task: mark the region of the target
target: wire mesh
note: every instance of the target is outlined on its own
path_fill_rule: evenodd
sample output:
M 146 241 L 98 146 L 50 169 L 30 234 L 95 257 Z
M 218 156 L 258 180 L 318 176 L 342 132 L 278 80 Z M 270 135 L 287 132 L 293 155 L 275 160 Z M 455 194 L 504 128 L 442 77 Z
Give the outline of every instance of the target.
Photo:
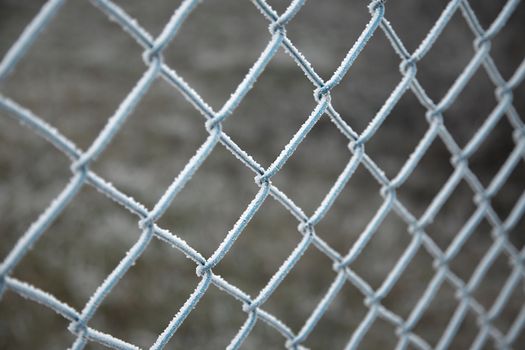
M 68 184 L 21 237 L 0 265 L 0 292 L 11 291 L 52 309 L 70 321 L 69 330 L 77 338 L 70 348 L 83 349 L 89 341 L 118 349 L 138 349 L 135 345 L 90 327 L 89 323 L 106 297 L 146 249 L 154 237 L 175 247 L 195 263 L 199 283 L 150 348 L 164 348 L 210 287 L 214 286 L 239 301 L 247 318 L 227 348 L 239 349 L 258 321 L 265 322 L 283 336 L 285 348 L 300 349 L 347 282 L 361 292 L 368 310 L 365 317 L 349 337 L 346 349 L 358 349 L 363 338 L 379 318 L 391 323 L 397 330 L 397 348 L 444 349 L 449 347 L 468 312 L 477 314 L 478 332 L 471 349 L 482 349 L 489 340 L 498 348 L 520 347 L 516 342 L 525 325 L 525 306 L 521 308 L 510 329 L 504 334 L 494 323 L 494 319 L 501 313 L 513 291 L 523 283 L 525 254 L 509 241 L 508 232 L 514 228 L 525 213 L 525 192 L 521 195 L 508 216 L 502 220 L 490 203 L 520 161 L 525 160 L 525 126 L 513 105 L 513 90 L 525 79 L 525 59 L 508 81 L 504 79 L 490 54 L 491 40 L 504 26 L 519 4 L 518 0 L 508 1 L 491 25 L 484 30 L 467 0 L 450 1 L 420 45 L 410 54 L 387 18 L 385 1 L 376 0 L 369 3 L 370 20 L 337 69 L 328 79 L 322 79 L 286 34 L 286 27 L 303 6 L 305 0 L 293 0 L 284 12 L 279 14 L 264 0 L 252 1 L 269 23 L 270 40 L 235 91 L 218 111 L 213 110 L 181 76 L 164 62 L 162 54 L 190 13 L 198 8 L 199 0 L 186 0 L 177 8 L 159 36 L 153 37 L 119 6 L 108 0 L 92 0 L 93 4 L 114 21 L 143 47 L 146 70 L 86 151 L 82 150 L 51 125 L 8 97 L 0 96 L 0 108 L 48 141 L 71 159 L 72 176 Z M 12 276 L 13 271 L 32 246 L 86 184 L 91 185 L 136 215 L 141 233 L 139 238 L 91 297 L 82 310 L 76 310 L 52 295 Z M 206 139 L 150 210 L 112 185 L 93 171 L 90 166 L 105 150 L 157 78 L 164 79 L 186 98 L 205 119 Z M 271 165 L 265 169 L 223 131 L 223 124 L 239 105 L 281 46 L 290 55 L 313 85 L 314 109 Z M 259 190 L 211 256 L 206 258 L 181 238 L 156 224 L 173 200 L 219 143 L 255 174 L 255 182 Z M 297 219 L 301 240 L 265 286 L 254 298 L 213 272 L 228 253 L 249 222 L 270 195 Z M 271 181 L 322 117 L 330 119 L 348 140 L 350 160 L 312 215 L 308 215 Z M 381 30 L 399 57 L 402 78 L 364 131 L 357 134 L 331 104 L 331 93 L 342 80 L 371 37 Z M 334 280 L 325 294 L 297 332 L 263 308 L 265 303 L 308 249 L 317 249 L 333 261 Z M 341 253 L 316 234 L 316 226 L 325 216 L 358 167 L 364 167 L 381 186 L 382 205 L 348 252 Z M 365 145 L 375 134 L 403 95 L 411 92 L 426 110 L 428 129 L 396 176 L 390 179 L 365 150 Z M 433 102 L 417 78 L 417 63 L 429 52 L 455 12 L 460 12 L 475 36 L 474 55 L 441 100 Z M 444 123 L 443 114 L 454 102 L 477 71 L 485 69 L 493 84 L 498 103 L 465 147 L 460 147 Z M 352 264 L 363 252 L 385 218 L 391 211 L 404 221 L 411 241 L 378 289 L 373 289 L 367 280 L 354 271 Z M 449 150 L 454 171 L 421 216 L 417 217 L 398 199 L 396 190 L 405 183 L 435 139 L 440 139 Z M 433 257 L 435 274 L 406 320 L 382 304 L 419 249 L 425 249 Z M 466 221 L 447 249 L 442 250 L 425 231 L 461 181 L 465 181 L 475 194 L 476 211 Z M 486 188 L 469 166 L 469 159 L 486 139 L 500 120 L 506 117 L 514 129 L 514 149 Z M 443 283 L 448 283 L 456 290 L 459 304 L 437 343 L 431 344 L 413 330 Z M 0 62 L 0 81 L 4 80 L 64 4 L 64 0 L 49 0 Z M 449 268 L 450 261 L 457 256 L 482 219 L 491 223 L 494 240 L 469 280 L 465 281 Z M 492 306 L 487 310 L 472 296 L 500 253 L 510 258 L 512 271 Z

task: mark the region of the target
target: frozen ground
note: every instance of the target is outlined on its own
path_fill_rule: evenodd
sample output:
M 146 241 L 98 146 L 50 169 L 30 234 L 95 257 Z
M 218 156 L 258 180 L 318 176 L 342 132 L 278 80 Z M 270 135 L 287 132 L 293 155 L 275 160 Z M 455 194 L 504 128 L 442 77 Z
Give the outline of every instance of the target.
M 0 91 L 51 123 L 85 150 L 145 69 L 140 47 L 121 29 L 87 1 L 69 1 L 3 85 Z M 138 237 L 139 231 L 135 217 L 91 188 L 86 186 L 15 270 L 14 276 L 50 292 L 79 310 Z M 94 170 L 150 209 L 207 135 L 200 114 L 171 86 L 159 79 L 104 154 L 93 164 Z M 268 23 L 248 0 L 206 0 L 193 12 L 165 53 L 165 58 L 216 110 L 224 103 L 269 40 Z M 197 285 L 195 266 L 178 251 L 155 240 L 103 304 L 89 325 L 145 348 L 151 344 Z M 29 225 L 66 184 L 70 176 L 68 159 L 4 113 L 0 114 L 0 258 L 4 257 Z M 289 56 L 279 51 L 253 89 L 223 127 L 232 138 L 264 166 L 269 165 L 315 106 L 312 86 Z M 219 146 L 161 219 L 159 224 L 184 238 L 207 257 L 212 253 L 257 191 L 251 172 Z M 255 296 L 300 240 L 295 219 L 273 200 L 269 198 L 215 272 Z M 310 0 L 287 28 L 288 35 L 321 76 L 329 78 L 370 18 L 364 1 Z M 324 117 L 273 181 L 310 215 L 351 157 L 344 136 Z M 385 37 L 379 30 L 332 95 L 334 106 L 354 129 L 362 131 L 401 78 L 398 59 Z M 73 339 L 63 318 L 8 291 L 0 303 L 0 349 L 57 349 L 69 347 Z M 264 307 L 298 331 L 335 277 L 330 260 L 311 248 Z M 246 318 L 239 303 L 212 286 L 169 344 L 169 348 L 223 349 Z M 316 232 L 343 254 L 350 248 L 380 205 L 379 186 L 361 166 Z M 393 178 L 426 130 L 425 111 L 409 91 L 367 146 L 367 152 Z M 418 64 L 418 78 L 434 100 L 441 98 L 473 54 L 473 35 L 458 12 L 425 59 Z M 352 268 L 377 289 L 410 241 L 405 223 L 391 213 Z M 305 344 L 313 349 L 341 349 L 366 314 L 362 294 L 348 283 Z M 445 116 L 445 123 L 463 146 L 496 104 L 492 85 L 485 72 L 479 71 Z M 437 140 L 398 195 L 417 216 L 421 214 L 453 170 L 447 149 Z M 410 51 L 414 50 L 438 17 L 444 2 L 388 1 L 386 14 Z M 383 304 L 405 318 L 435 273 L 430 255 L 422 248 Z M 462 182 L 427 232 L 444 250 L 475 208 L 472 191 Z M 508 79 L 524 57 L 525 4 L 521 4 L 505 29 L 494 39 L 491 52 L 504 77 Z M 486 186 L 512 150 L 511 126 L 504 118 L 469 163 Z M 435 345 L 458 304 L 452 287 L 446 283 L 414 330 L 430 343 Z M 0 54 L 4 54 L 43 2 L 0 0 Z M 156 36 L 180 1 L 132 1 L 117 2 Z M 484 219 L 450 268 L 466 281 L 492 242 L 490 226 Z M 488 309 L 511 271 L 507 257 L 501 255 L 474 296 Z M 525 162 L 521 162 L 492 204 L 504 219 L 525 188 Z M 244 345 L 244 349 L 282 349 L 284 338 L 260 321 Z M 379 320 L 364 339 L 362 349 L 391 348 L 396 342 L 394 327 Z M 495 324 L 506 332 L 525 299 L 522 282 Z M 486 28 L 503 6 L 503 1 L 475 0 L 471 3 Z M 477 331 L 475 315 L 469 312 L 451 348 L 467 348 Z M 512 242 L 521 250 L 525 225 L 523 219 L 510 234 Z M 514 105 L 525 116 L 525 85 L 515 90 Z M 271 2 L 281 11 L 285 1 L 275 0 Z M 518 342 L 525 343 L 525 330 Z

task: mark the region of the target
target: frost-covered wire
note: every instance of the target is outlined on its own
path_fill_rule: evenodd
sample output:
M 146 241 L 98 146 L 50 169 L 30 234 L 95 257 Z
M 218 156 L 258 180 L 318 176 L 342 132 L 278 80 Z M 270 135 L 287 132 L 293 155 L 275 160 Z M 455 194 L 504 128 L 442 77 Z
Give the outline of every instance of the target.
M 508 332 L 504 333 L 492 322 L 502 311 L 512 293 L 525 278 L 525 251 L 518 251 L 507 236 L 525 214 L 525 191 L 506 218 L 500 218 L 492 207 L 491 200 L 499 191 L 519 162 L 525 161 L 525 127 L 512 103 L 514 90 L 525 78 L 525 59 L 508 81 L 503 78 L 490 55 L 490 42 L 504 26 L 520 1 L 509 0 L 489 28 L 484 30 L 467 0 L 451 0 L 414 53 L 409 53 L 386 17 L 385 2 L 376 0 L 369 4 L 370 20 L 333 74 L 324 80 L 286 35 L 286 26 L 300 10 L 306 0 L 293 0 L 283 13 L 279 14 L 264 0 L 251 0 L 269 22 L 269 41 L 240 84 L 219 110 L 215 112 L 189 84 L 163 61 L 163 52 L 191 13 L 198 8 L 199 0 L 183 0 L 157 38 L 153 37 L 122 9 L 110 0 L 92 0 L 95 6 L 115 21 L 143 47 L 146 70 L 89 147 L 84 152 L 53 127 L 27 109 L 5 96 L 0 96 L 0 108 L 51 143 L 71 160 L 72 179 L 16 243 L 0 265 L 0 293 L 8 290 L 48 307 L 70 321 L 69 330 L 76 336 L 72 349 L 83 349 L 89 341 L 117 349 L 138 349 L 134 345 L 90 327 L 89 322 L 109 293 L 146 249 L 154 237 L 172 245 L 195 263 L 199 283 L 150 348 L 163 349 L 211 285 L 240 301 L 247 319 L 229 344 L 228 349 L 238 349 L 260 319 L 285 337 L 284 346 L 289 349 L 300 349 L 346 283 L 352 283 L 362 294 L 369 312 L 354 331 L 350 330 L 346 349 L 356 349 L 379 317 L 395 326 L 398 339 L 397 348 L 448 349 L 468 311 L 472 312 L 478 317 L 479 330 L 471 349 L 481 349 L 490 338 L 498 348 L 511 347 L 525 326 L 525 307 L 520 311 Z M 86 183 L 92 186 L 136 215 L 141 235 L 108 276 L 101 283 L 82 310 L 78 311 L 48 293 L 11 276 L 18 263 Z M 209 135 L 151 210 L 114 187 L 90 169 L 90 165 L 106 148 L 157 78 L 162 78 L 176 88 L 205 118 L 203 126 Z M 225 133 L 222 126 L 244 98 L 280 47 L 290 55 L 312 83 L 316 106 L 281 152 L 268 168 L 264 168 Z M 254 173 L 258 192 L 212 255 L 208 259 L 175 234 L 156 224 L 167 208 L 219 143 Z M 228 253 L 249 222 L 268 197 L 272 197 L 296 218 L 302 239 L 258 294 L 254 298 L 214 273 L 214 269 Z M 310 217 L 271 181 L 322 117 L 330 119 L 348 140 L 349 162 L 314 212 Z M 351 70 L 353 64 L 370 39 L 380 31 L 386 36 L 400 59 L 401 79 L 362 134 L 356 133 L 331 104 L 331 92 Z M 313 248 L 317 249 L 333 261 L 334 280 L 297 333 L 272 314 L 264 310 L 264 305 L 306 251 Z M 316 233 L 316 229 L 359 166 L 363 166 L 380 185 L 383 203 L 347 253 L 338 252 Z M 402 96 L 412 92 L 426 110 L 428 129 L 398 173 L 391 180 L 365 151 L 365 145 L 376 133 Z M 440 101 L 432 101 L 417 78 L 417 63 L 422 60 L 457 11 L 461 12 L 476 38 L 474 42 L 475 54 Z M 446 127 L 443 115 L 454 102 L 470 80 L 482 66 L 494 84 L 498 103 L 465 147 L 460 147 Z M 352 269 L 352 264 L 363 252 L 385 218 L 393 211 L 406 223 L 411 241 L 378 289 L 374 290 L 366 280 Z M 449 150 L 454 171 L 420 217 L 415 216 L 397 197 L 397 190 L 407 180 L 431 145 L 438 137 Z M 425 248 L 434 259 L 435 274 L 406 320 L 381 304 L 420 248 Z M 424 232 L 461 181 L 465 181 L 475 194 L 473 200 L 477 208 L 444 251 Z M 468 160 L 505 115 L 514 129 L 514 149 L 488 185 L 484 187 L 469 166 Z M 445 281 L 455 289 L 459 305 L 436 345 L 430 344 L 413 330 Z M 483 218 L 493 227 L 493 243 L 467 282 L 448 269 L 450 260 L 457 255 Z M 16 65 L 62 5 L 63 1 L 49 0 L 0 62 L 0 84 Z M 502 253 L 508 256 L 513 269 L 491 307 L 486 310 L 473 296 L 489 268 Z

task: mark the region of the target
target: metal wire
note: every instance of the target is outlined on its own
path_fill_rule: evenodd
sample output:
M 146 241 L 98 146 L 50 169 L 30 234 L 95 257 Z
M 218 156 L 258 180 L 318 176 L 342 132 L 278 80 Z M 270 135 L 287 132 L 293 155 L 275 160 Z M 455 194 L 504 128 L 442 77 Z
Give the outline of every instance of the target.
M 396 326 L 398 341 L 396 348 L 447 349 L 469 310 L 478 316 L 479 330 L 471 349 L 482 349 L 489 339 L 500 349 L 512 348 L 525 325 L 525 304 L 521 309 L 509 331 L 504 333 L 493 323 L 525 276 L 525 250 L 519 251 L 506 237 L 525 213 L 525 191 L 520 197 L 507 218 L 501 219 L 492 207 L 491 201 L 520 161 L 525 160 L 525 126 L 512 103 L 514 90 L 525 78 L 525 59 L 508 81 L 503 78 L 490 55 L 491 39 L 504 27 L 520 0 L 509 0 L 489 28 L 484 30 L 467 0 L 451 0 L 418 48 L 410 54 L 385 16 L 385 2 L 376 0 L 369 4 L 370 20 L 335 72 L 326 81 L 318 75 L 312 66 L 286 35 L 286 26 L 303 6 L 305 0 L 294 0 L 282 14 L 278 14 L 263 0 L 251 0 L 269 22 L 270 40 L 245 77 L 219 111 L 215 111 L 177 73 L 163 62 L 162 54 L 187 17 L 198 6 L 199 0 L 185 0 L 174 13 L 158 37 L 154 38 L 123 10 L 110 0 L 92 0 L 93 4 L 115 21 L 144 48 L 144 59 L 147 69 L 87 150 L 83 151 L 53 127 L 8 97 L 0 95 L 0 108 L 44 138 L 71 159 L 72 176 L 69 183 L 22 236 L 0 265 L 0 292 L 11 291 L 52 309 L 70 321 L 69 330 L 77 337 L 71 349 L 82 349 L 89 342 L 96 342 L 114 349 L 138 349 L 134 345 L 90 327 L 89 322 L 111 290 L 145 250 L 153 237 L 169 243 L 195 262 L 200 282 L 151 347 L 158 350 L 164 347 L 209 288 L 215 286 L 240 302 L 248 317 L 227 348 L 238 349 L 260 319 L 285 337 L 284 346 L 289 349 L 300 349 L 345 283 L 351 283 L 362 293 L 369 312 L 350 336 L 345 349 L 356 349 L 378 317 Z M 85 184 L 93 186 L 137 216 L 141 235 L 80 311 L 75 310 L 48 293 L 10 276 L 18 263 Z M 204 126 L 209 135 L 151 210 L 147 208 L 106 181 L 90 169 L 90 165 L 107 147 L 151 85 L 158 78 L 164 79 L 177 89 L 205 118 Z M 265 169 L 235 143 L 222 129 L 222 125 L 237 107 L 280 47 L 284 48 L 313 84 L 315 108 L 272 164 Z M 182 239 L 157 223 L 171 202 L 219 143 L 233 154 L 254 173 L 259 191 L 211 256 L 207 259 Z M 213 272 L 269 195 L 297 218 L 302 239 L 259 294 L 252 297 Z M 320 119 L 328 117 L 349 141 L 349 160 L 345 168 L 313 214 L 309 216 L 271 181 Z M 364 131 L 359 135 L 344 120 L 331 103 L 331 91 L 339 84 L 371 37 L 379 30 L 385 35 L 400 58 L 402 78 Z M 305 252 L 313 247 L 333 260 L 334 280 L 300 330 L 296 332 L 262 307 Z M 316 225 L 322 220 L 357 168 L 363 165 L 381 186 L 382 204 L 347 254 L 340 253 L 316 234 Z M 410 90 L 427 111 L 428 129 L 397 175 L 391 180 L 365 151 L 365 145 L 375 134 L 401 97 Z M 431 100 L 417 79 L 417 63 L 427 54 L 456 11 L 461 12 L 475 36 L 475 54 L 440 102 Z M 412 240 L 379 288 L 375 290 L 352 269 L 352 264 L 363 251 L 389 212 L 395 212 L 406 224 Z M 473 75 L 484 68 L 494 85 L 498 103 L 465 147 L 461 148 L 445 125 L 442 114 L 452 105 Z M 439 137 L 449 150 L 454 171 L 420 218 L 411 213 L 396 196 L 396 190 L 406 181 L 430 146 Z M 435 274 L 408 317 L 404 319 L 380 303 L 388 294 L 422 246 L 434 259 Z M 465 181 L 475 194 L 476 209 L 444 252 L 425 231 L 461 181 Z M 468 160 L 505 115 L 514 129 L 514 149 L 486 188 L 469 167 Z M 437 344 L 432 345 L 413 331 L 441 286 L 446 281 L 456 290 L 459 304 Z M 448 264 L 460 251 L 483 218 L 492 225 L 493 243 L 467 282 L 450 270 Z M 8 75 L 63 4 L 64 0 L 49 0 L 0 62 L 0 82 Z M 491 265 L 501 253 L 509 257 L 513 270 L 491 308 L 485 309 L 473 296 Z

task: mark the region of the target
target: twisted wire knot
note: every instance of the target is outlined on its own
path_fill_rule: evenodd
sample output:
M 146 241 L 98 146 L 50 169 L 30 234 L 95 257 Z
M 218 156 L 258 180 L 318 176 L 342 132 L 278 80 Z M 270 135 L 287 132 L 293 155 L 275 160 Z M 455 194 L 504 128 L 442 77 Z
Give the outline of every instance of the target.
M 208 264 L 207 262 L 203 264 L 199 264 L 196 268 L 196 275 L 199 277 L 204 277 L 202 276 L 207 275 L 211 274 L 211 269 L 214 267 L 210 264 Z
M 496 96 L 499 100 L 506 99 L 512 99 L 513 97 L 513 89 L 507 84 L 504 85 L 499 87 L 495 90 L 495 94 Z
M 493 196 L 493 194 L 486 191 L 484 191 L 480 193 L 476 193 L 474 197 L 474 202 L 479 205 L 483 204 L 488 205 L 491 200 L 492 200 Z
M 84 337 L 87 332 L 87 326 L 83 320 L 79 319 L 75 320 L 69 324 L 68 329 L 69 331 L 77 336 L 82 337 Z
M 152 229 L 155 223 L 155 222 L 154 218 L 150 215 L 147 216 L 143 218 L 144 219 L 139 220 L 138 225 L 141 230 L 150 229 Z
M 489 328 L 496 318 L 495 317 L 495 316 L 489 313 L 485 314 L 483 314 L 479 315 L 476 321 L 479 327 L 482 328 Z
M 489 51 L 491 48 L 491 39 L 492 39 L 490 35 L 486 35 L 486 32 L 484 35 L 475 39 L 473 45 L 475 50 L 477 51 L 481 50 L 485 50 Z
M 384 5 L 386 1 L 387 0 L 373 0 L 368 6 L 369 12 L 373 14 L 375 12 L 379 10 L 384 11 Z
M 405 323 L 403 323 L 399 326 L 398 326 L 396 330 L 396 334 L 400 337 L 404 337 L 408 335 L 412 331 L 412 327 L 407 326 L 407 324 Z
M 451 162 L 454 167 L 460 167 L 458 166 L 467 167 L 468 165 L 468 156 L 463 152 L 459 152 L 459 153 L 455 155 L 451 158 Z
M 365 147 L 365 146 L 364 142 L 362 138 L 356 138 L 358 139 L 349 142 L 347 146 L 350 151 L 354 153 L 364 153 Z
M 525 142 L 525 127 L 522 127 L 522 128 L 514 130 L 512 134 L 512 136 L 516 144 L 520 142 Z
M 70 169 L 74 174 L 80 173 L 87 174 L 89 170 L 89 166 L 92 159 L 84 154 L 71 164 Z
M 223 118 L 219 117 L 221 116 L 217 116 L 207 120 L 205 123 L 205 127 L 208 133 L 210 133 L 210 134 L 214 132 L 221 133 L 222 131 L 222 125 L 221 123 Z
M 303 348 L 299 346 L 299 341 L 296 339 L 287 339 L 285 343 L 285 348 L 287 349 L 296 350 L 301 349 Z
M 265 173 L 264 173 L 254 177 L 254 180 L 257 185 L 261 187 L 261 186 L 265 185 L 270 186 L 271 184 L 271 177 L 269 174 Z
M 413 76 L 415 76 L 415 75 L 417 71 L 417 60 L 415 57 L 411 56 L 409 58 L 402 61 L 399 66 L 400 71 L 404 76 L 409 74 Z
M 519 268 L 525 268 L 525 255 L 521 254 L 517 254 L 519 255 L 514 259 L 510 259 L 509 263 Z M 0 285 L 0 295 L 1 293 L 1 284 Z M 1 280 L 0 282 L 1 283 Z
M 342 260 L 336 260 L 338 261 L 334 261 L 334 262 L 332 265 L 332 270 L 337 273 L 343 272 L 341 271 L 345 269 L 348 267 L 348 264 L 344 263 L 344 261 Z
M 455 294 L 456 298 L 467 301 L 468 300 L 472 299 L 472 291 L 466 286 L 463 287 L 458 289 Z
M 397 185 L 392 182 L 390 182 L 382 187 L 380 190 L 380 194 L 384 197 L 391 197 L 395 198 L 396 197 Z
M 270 32 L 272 36 L 276 34 L 283 36 L 287 35 L 286 34 L 286 29 L 284 23 L 282 23 L 279 19 L 274 22 L 272 22 L 269 26 L 269 32 Z
M 259 305 L 258 303 L 251 301 L 253 302 L 249 302 L 243 303 L 242 308 L 243 311 L 247 313 L 253 313 L 257 312 Z
M 366 297 L 364 301 L 364 304 L 369 307 L 375 307 L 379 306 L 381 301 L 383 298 L 383 296 L 382 296 L 377 293 L 373 293 L 372 295 Z
M 303 222 L 299 223 L 297 228 L 299 232 L 300 232 L 304 235 L 312 235 L 314 232 L 314 226 L 311 222 L 307 221 L 305 222 Z
M 409 225 L 408 230 L 409 233 L 414 234 L 421 234 L 424 229 L 424 225 L 423 225 L 418 221 L 415 222 Z
M 315 101 L 319 103 L 323 98 L 331 99 L 331 97 L 330 93 L 331 87 L 327 85 L 323 85 L 314 90 L 313 96 L 314 96 Z
M 443 125 L 444 122 L 443 117 L 443 109 L 438 106 L 432 110 L 428 110 L 425 114 L 425 116 L 428 122 L 433 123 L 440 124 L 438 125 Z
M 450 261 L 450 257 L 444 254 L 442 255 L 440 255 L 434 259 L 432 266 L 436 269 L 443 269 L 448 270 L 449 263 Z
M 152 65 L 150 64 L 155 64 L 159 66 L 163 64 L 163 58 L 162 51 L 160 47 L 152 47 L 152 48 L 143 52 L 142 56 L 144 63 L 148 66 Z
M 169 70 L 166 66 L 166 73 L 172 81 L 183 93 L 188 100 L 192 100 L 199 110 L 209 118 L 205 124 L 206 130 L 214 137 L 213 141 L 216 142 L 219 136 L 223 136 L 221 123 L 227 116 L 243 98 L 244 94 L 239 94 L 239 99 L 230 105 L 230 110 L 216 114 L 210 109 L 201 106 L 206 104 L 192 89 L 190 86 L 185 85 L 183 80 L 179 80 L 176 75 L 169 76 Z M 174 18 L 172 32 L 168 34 L 160 36 L 148 49 L 143 52 L 142 57 L 144 61 L 153 75 L 157 75 L 163 66 L 163 54 L 164 48 L 170 38 L 174 35 L 177 25 L 181 23 L 184 18 L 197 1 L 185 1 L 181 11 Z M 434 36 L 422 44 L 423 48 L 416 50 L 417 54 L 406 58 L 399 64 L 399 69 L 404 76 L 404 81 L 413 84 L 415 76 L 417 72 L 417 63 L 431 47 L 435 38 L 440 34 L 433 30 L 429 33 Z M 220 259 L 222 259 L 223 255 L 217 255 L 221 258 L 205 260 L 196 250 L 194 253 L 191 247 L 182 243 L 172 244 L 184 251 L 194 260 L 198 262 L 196 268 L 196 274 L 200 277 L 204 277 L 205 282 L 212 283 L 217 281 L 210 281 L 214 275 L 212 269 L 219 264 Z M 281 45 L 286 34 L 286 26 L 289 21 L 295 14 L 297 9 L 301 6 L 303 1 L 297 1 L 295 0 L 291 3 L 295 6 L 289 6 L 290 10 L 268 25 L 269 30 L 276 42 Z M 83 180 L 90 171 L 89 167 L 104 147 L 99 148 L 93 147 L 92 149 L 78 156 L 71 165 L 71 170 Z M 88 316 L 77 316 L 76 312 L 74 317 L 69 316 L 74 310 L 69 313 L 65 316 L 73 319 L 67 328 L 73 333 L 77 335 L 79 340 L 91 340 L 91 332 L 95 332 L 92 328 L 88 327 L 89 319 L 95 311 L 91 310 L 91 314 L 87 312 Z M 323 114 L 329 104 L 331 97 L 331 90 L 341 81 L 343 74 L 335 76 L 314 90 L 314 98 L 319 103 L 323 103 Z M 513 85 L 517 85 L 521 80 L 519 73 L 518 75 L 502 86 L 497 88 L 495 92 L 496 96 L 506 111 L 511 107 L 510 103 L 513 98 Z M 496 25 L 493 30 L 489 30 L 475 40 L 473 44 L 480 58 L 486 59 L 491 48 L 491 40 L 501 28 Z M 330 254 L 324 253 L 334 260 L 333 269 L 338 273 L 346 272 L 349 274 L 353 273 L 349 267 L 358 257 L 359 252 L 355 253 L 350 253 L 346 256 L 342 258 L 336 253 Z M 119 15 L 123 18 L 117 19 L 134 36 L 138 37 L 139 41 L 145 41 L 150 44 L 149 36 L 133 21 L 129 19 L 120 12 L 114 10 L 113 14 Z M 314 216 L 305 220 L 298 225 L 298 230 L 308 238 L 305 242 L 310 245 L 312 238 L 318 239 L 315 232 L 315 226 L 320 219 Z M 152 235 L 156 220 L 161 216 L 157 211 L 147 212 L 139 210 L 142 214 L 138 224 L 141 229 L 148 230 L 147 235 Z M 110 186 L 106 187 L 102 187 L 102 185 L 95 183 L 95 187 L 105 191 L 110 197 L 129 209 L 133 209 L 142 205 L 136 204 L 131 205 L 132 199 L 123 198 L 125 195 L 118 192 Z M 369 3 L 368 9 L 373 15 L 374 25 L 377 25 L 381 20 L 383 25 L 388 24 L 383 17 L 386 0 L 374 0 Z M 375 311 L 384 307 L 381 302 L 389 293 L 382 290 L 373 292 L 366 292 L 365 304 Z M 6 262 L 4 266 L 0 265 L 0 296 L 6 288 L 15 290 L 14 286 L 15 280 L 7 277 L 11 270 L 11 264 Z M 271 185 L 271 179 L 280 169 L 277 165 L 269 169 L 271 170 L 261 171 L 255 178 L 255 182 L 267 191 Z M 479 148 L 474 142 L 473 146 L 454 155 L 451 159 L 453 165 L 464 171 L 462 167 L 468 165 L 468 158 L 475 152 L 474 148 Z M 365 143 L 372 137 L 373 133 L 369 133 L 370 135 L 358 138 L 348 144 L 348 148 L 355 154 L 360 162 L 364 156 L 364 151 Z M 381 189 L 382 196 L 387 197 L 388 201 L 395 200 L 397 188 L 402 186 L 403 180 L 396 180 L 396 178 L 392 181 L 387 181 Z M 443 124 L 443 111 L 450 100 L 445 102 L 426 112 L 427 119 L 434 124 Z M 433 266 L 443 269 L 443 273 L 453 273 L 449 269 L 449 263 L 457 253 L 443 254 L 439 253 L 438 257 L 433 262 Z M 246 312 L 253 313 L 256 317 L 258 312 L 262 314 L 264 312 L 259 308 L 264 304 L 263 297 L 243 302 L 242 309 Z M 296 349 L 304 349 L 300 344 L 308 336 L 304 333 L 296 336 L 283 332 L 287 338 L 286 347 Z M 474 201 L 479 204 L 489 206 L 493 196 L 497 194 L 498 190 L 486 191 L 487 190 L 478 192 L 474 197 Z M 424 233 L 424 228 L 431 219 L 423 222 L 413 220 L 409 227 L 409 231 L 415 234 L 416 240 L 421 240 Z M 471 287 L 467 284 L 459 288 L 456 294 L 458 298 L 474 301 L 472 294 L 476 291 L 476 287 Z M 131 98 L 124 107 L 129 108 L 138 102 L 147 89 L 142 89 L 145 87 L 149 88 L 151 80 L 148 80 L 146 84 L 141 85 L 132 96 L 134 100 L 133 103 L 128 103 Z M 478 323 L 483 327 L 491 327 L 491 323 L 498 314 L 489 312 L 486 314 L 482 314 L 478 319 Z M 519 147 L 525 147 L 525 127 L 514 129 L 513 136 Z M 406 336 L 412 329 L 414 325 L 411 326 L 403 321 L 398 322 L 392 322 L 397 324 L 396 332 L 402 336 Z M 292 44 L 286 48 L 294 55 L 294 59 L 304 68 L 309 64 L 299 51 L 295 52 Z M 505 244 L 505 225 L 495 225 L 494 232 L 497 230 L 497 235 L 496 243 L 501 245 Z M 186 315 L 191 311 L 190 306 L 195 306 L 195 304 L 206 291 L 207 285 L 204 288 L 196 290 L 201 294 L 196 294 L 192 304 L 184 309 L 180 314 L 184 316 L 185 311 Z M 516 257 L 511 254 L 511 263 L 516 264 L 523 268 L 525 261 L 525 256 L 520 254 Z M 233 153 L 250 166 L 249 162 L 245 160 L 252 157 L 248 154 L 242 154 L 236 153 L 236 148 L 227 148 Z M 63 142 L 58 135 L 49 132 L 50 128 L 44 127 L 50 139 L 59 143 Z M 315 84 L 318 80 L 313 69 L 303 69 L 308 76 Z M 496 342 L 502 346 L 510 346 L 512 341 L 508 336 L 500 340 L 496 339 Z M 239 297 L 242 291 L 232 292 L 233 286 L 229 291 L 225 288 L 226 291 L 242 300 L 243 296 Z M 392 29 L 391 36 L 391 43 L 396 45 L 396 40 L 400 40 Z M 255 68 L 264 68 L 262 63 L 266 58 L 271 59 L 270 55 L 261 59 Z M 285 329 L 286 325 L 281 324 L 279 320 L 275 320 L 280 330 Z M 61 211 L 56 209 L 52 215 L 46 214 L 48 220 Z M 246 334 L 240 336 L 244 336 L 250 332 L 249 326 L 240 330 Z M 33 299 L 42 301 L 42 294 L 36 294 Z M 47 305 L 60 312 L 59 305 Z M 293 209 L 292 204 L 287 204 L 282 204 L 291 211 Z M 366 45 L 366 40 L 360 40 L 355 44 Z M 46 229 L 45 225 L 39 224 L 38 229 Z M 108 141 L 110 137 L 101 138 L 102 142 Z M 37 32 L 30 28 L 32 35 L 36 36 Z M 21 40 L 19 47 L 24 47 L 25 43 Z M 194 165 L 199 162 L 193 160 L 189 165 Z M 268 17 L 275 18 L 270 10 Z M 405 213 L 402 218 L 405 219 L 409 215 Z M 116 283 L 119 279 L 115 278 L 111 281 Z M 288 268 L 288 272 L 293 268 L 293 264 Z M 312 330 L 316 322 L 311 322 Z M 261 6 L 263 12 L 266 12 L 265 7 Z M 341 66 L 346 71 L 351 63 L 347 67 Z M 121 268 L 122 276 L 126 271 Z M 107 6 L 101 1 L 101 7 Z M 0 80 L 4 75 L 0 71 Z M 241 86 L 243 90 L 247 90 L 246 86 Z M 25 292 L 19 290 L 18 292 L 23 295 Z M 67 151 L 73 153 L 76 158 L 75 151 Z M 75 194 L 71 190 L 68 195 Z M 389 103 L 396 104 L 391 99 Z M 252 215 L 258 209 L 253 209 Z M 110 337 L 101 339 L 107 341 Z M 62 203 L 68 203 L 66 202 L 59 198 Z M 388 35 L 388 26 L 385 31 Z M 490 75 L 490 69 L 486 68 Z M 148 79 L 152 77 L 148 74 Z M 385 106 L 389 106 L 385 101 Z M 290 156 L 294 152 L 290 151 Z M 301 136 L 303 139 L 307 136 Z M 190 176 L 186 175 L 188 180 Z M 253 208 L 259 208 L 254 205 Z M 505 19 L 504 16 L 499 18 Z M 33 238 L 37 237 L 33 234 Z M 276 51 L 271 51 L 272 54 Z

